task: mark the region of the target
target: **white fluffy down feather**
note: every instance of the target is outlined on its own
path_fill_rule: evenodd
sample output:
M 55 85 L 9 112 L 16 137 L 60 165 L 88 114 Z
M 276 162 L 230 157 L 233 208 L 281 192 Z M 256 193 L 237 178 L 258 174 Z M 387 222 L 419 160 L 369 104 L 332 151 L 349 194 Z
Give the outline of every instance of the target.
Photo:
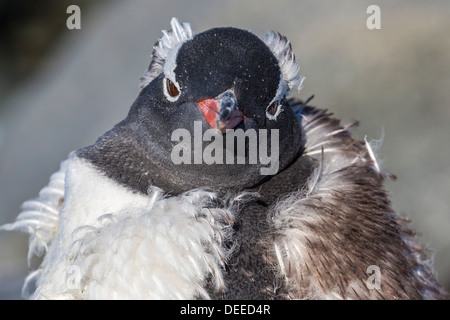
M 59 219 L 59 229 L 56 221 L 46 217 L 55 210 L 46 205 L 49 199 L 44 191 L 34 203 L 43 210 L 32 217 L 30 211 L 24 211 L 15 223 L 5 226 L 5 229 L 27 231 L 31 236 L 30 255 L 47 251 L 40 268 L 28 277 L 26 285 L 36 282 L 36 290 L 31 298 L 40 299 L 190 299 L 196 297 L 209 298 L 203 287 L 207 278 L 211 277 L 217 288 L 224 287 L 221 269 L 229 254 L 223 243 L 227 238 L 234 218 L 230 208 L 206 208 L 216 194 L 202 190 L 194 190 L 176 197 L 165 198 L 159 188 L 153 188 L 150 198 L 139 195 L 113 183 L 85 161 L 72 156 L 50 180 L 50 185 L 42 190 L 53 188 L 63 192 L 63 185 L 57 183 L 65 176 L 65 196 Z

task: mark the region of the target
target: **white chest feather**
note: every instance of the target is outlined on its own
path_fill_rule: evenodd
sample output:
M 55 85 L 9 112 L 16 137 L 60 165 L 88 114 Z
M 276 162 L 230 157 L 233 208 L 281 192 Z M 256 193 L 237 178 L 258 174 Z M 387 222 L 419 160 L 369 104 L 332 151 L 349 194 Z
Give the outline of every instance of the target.
M 198 189 L 176 197 L 164 198 L 160 190 L 154 187 L 149 197 L 134 193 L 110 180 L 86 161 L 73 156 L 67 164 L 64 203 L 60 215 L 60 226 L 55 240 L 51 243 L 37 279 L 37 289 L 32 298 L 143 299 L 191 299 L 197 296 L 208 297 L 203 288 L 206 279 L 210 274 L 218 288 L 223 286 L 221 268 L 227 255 L 221 245 L 226 237 L 228 227 L 233 219 L 231 213 L 226 210 L 205 207 L 215 195 Z

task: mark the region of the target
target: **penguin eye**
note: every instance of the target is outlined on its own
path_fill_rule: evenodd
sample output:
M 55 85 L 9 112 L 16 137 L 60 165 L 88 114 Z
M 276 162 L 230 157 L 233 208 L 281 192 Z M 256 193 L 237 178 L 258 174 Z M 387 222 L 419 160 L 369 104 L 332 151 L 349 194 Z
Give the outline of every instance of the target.
M 269 119 L 274 120 L 275 120 L 281 109 L 281 107 L 280 100 L 276 100 L 272 102 L 266 110 L 266 115 Z
M 167 78 L 165 78 L 165 90 L 169 99 L 169 96 L 172 98 L 175 98 L 179 96 L 180 92 L 176 85 L 170 80 Z

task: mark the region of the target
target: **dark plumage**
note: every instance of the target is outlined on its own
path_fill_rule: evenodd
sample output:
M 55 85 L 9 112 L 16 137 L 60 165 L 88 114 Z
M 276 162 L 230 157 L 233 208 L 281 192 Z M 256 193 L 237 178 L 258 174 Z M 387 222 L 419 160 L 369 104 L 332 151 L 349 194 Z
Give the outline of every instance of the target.
M 88 159 L 106 172 L 106 174 L 132 189 L 146 194 L 150 185 L 156 185 L 169 192 L 177 194 L 199 187 L 213 187 L 228 188 L 238 186 L 240 188 L 253 187 L 268 177 L 260 174 L 261 163 L 251 164 L 247 161 L 243 165 L 228 164 L 194 165 L 182 163 L 176 165 L 170 157 L 174 144 L 171 139 L 171 135 L 176 129 L 184 128 L 194 135 L 194 121 L 202 121 L 202 133 L 211 128 L 196 104 L 200 101 L 218 96 L 231 88 L 236 96 L 238 108 L 245 115 L 245 119 L 237 125 L 234 129 L 253 129 L 280 130 L 280 169 L 286 167 L 301 151 L 301 134 L 298 122 L 291 109 L 286 103 L 276 122 L 267 119 L 265 109 L 276 95 L 280 81 L 280 68 L 275 57 L 261 39 L 247 31 L 231 28 L 215 28 L 196 35 L 181 46 L 176 56 L 174 72 L 181 92 L 176 101 L 167 100 L 161 89 L 164 85 L 165 75 L 161 73 L 146 86 L 142 90 L 126 118 L 103 136 L 94 145 L 77 151 L 78 156 Z M 204 140 L 202 150 L 210 143 Z M 191 151 L 194 159 L 195 153 L 194 147 Z M 248 159 L 248 142 L 246 147 Z M 264 85 L 256 85 L 259 81 Z
M 371 158 L 371 145 L 355 139 L 348 130 L 352 125 L 344 127 L 326 111 L 300 105 L 307 141 L 305 156 L 314 155 L 318 175 L 313 186 L 303 186 L 304 197 L 299 201 L 298 194 L 291 198 L 298 203 L 294 204 L 288 200 L 275 208 L 274 218 L 288 207 L 291 211 L 288 215 L 290 220 L 278 225 L 273 233 L 281 242 L 285 241 L 286 230 L 304 233 L 305 249 L 302 266 L 293 266 L 285 270 L 288 296 L 292 298 L 315 298 L 317 293 L 310 289 L 312 281 L 318 287 L 317 291 L 332 292 L 345 299 L 431 299 L 448 298 L 447 294 L 435 281 L 432 268 L 426 250 L 415 241 L 415 234 L 407 226 L 407 221 L 396 214 L 390 204 L 387 193 L 383 187 L 383 181 L 385 177 L 396 178 L 392 175 L 379 169 L 376 159 Z M 378 266 L 381 272 L 381 289 L 370 289 L 367 284 L 369 266 Z M 311 212 L 315 215 L 310 221 L 300 219 Z M 328 155 L 327 150 L 338 155 Z M 338 170 L 327 170 L 327 166 Z M 340 161 L 338 165 L 331 162 Z

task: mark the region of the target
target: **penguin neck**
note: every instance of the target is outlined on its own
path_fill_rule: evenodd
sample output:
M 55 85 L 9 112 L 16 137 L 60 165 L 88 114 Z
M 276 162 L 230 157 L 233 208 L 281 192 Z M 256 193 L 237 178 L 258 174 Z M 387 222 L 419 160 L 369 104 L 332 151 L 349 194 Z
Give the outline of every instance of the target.
M 313 172 L 316 165 L 315 160 L 310 157 L 300 154 L 294 161 L 283 170 L 270 178 L 261 184 L 251 189 L 251 191 L 256 192 L 260 195 L 260 199 L 268 205 L 271 205 L 281 197 L 303 188 Z
M 135 192 L 143 194 L 148 194 L 149 188 L 154 184 L 152 180 L 153 172 L 157 164 L 153 163 L 142 148 L 137 145 L 132 138 L 129 137 L 117 127 L 108 132 L 103 136 L 94 144 L 76 151 L 76 155 L 89 161 L 98 169 L 111 179 Z

